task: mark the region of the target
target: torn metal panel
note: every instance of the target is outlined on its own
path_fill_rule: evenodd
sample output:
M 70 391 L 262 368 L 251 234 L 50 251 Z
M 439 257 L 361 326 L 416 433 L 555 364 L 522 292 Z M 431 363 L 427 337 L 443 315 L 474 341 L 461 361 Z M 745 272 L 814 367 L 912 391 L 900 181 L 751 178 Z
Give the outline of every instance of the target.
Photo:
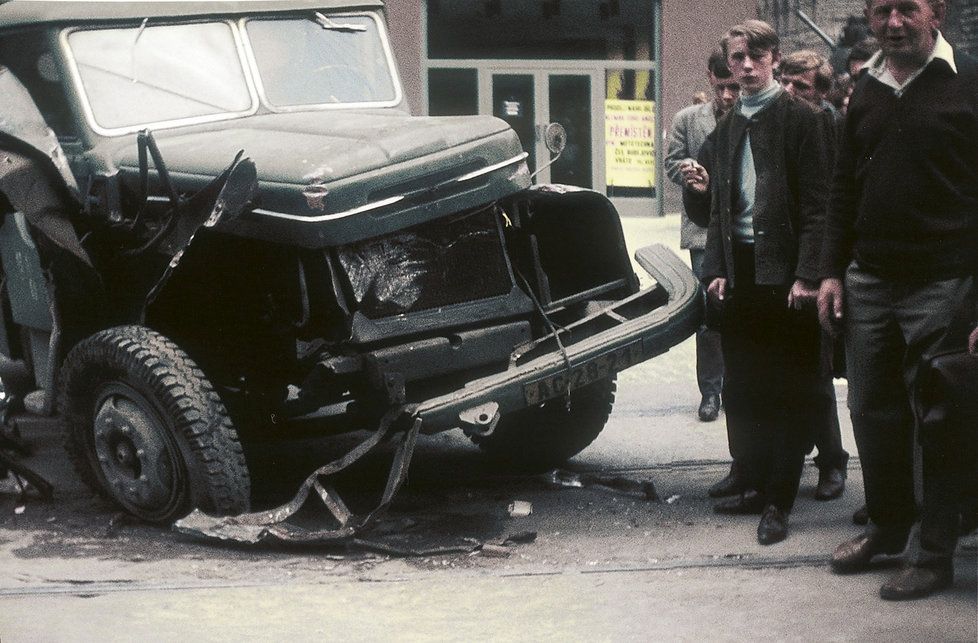
M 48 126 L 29 93 L 16 77 L 7 67 L 0 66 L 0 93 L 4 100 L 4 108 L 0 114 L 0 133 L 6 138 L 21 142 L 29 146 L 41 156 L 49 161 L 51 166 L 63 180 L 64 184 L 77 199 L 78 193 L 77 184 L 55 134 Z
M 384 416 L 378 429 L 367 439 L 342 457 L 314 471 L 303 483 L 291 501 L 270 510 L 226 517 L 215 517 L 196 510 L 172 526 L 178 533 L 208 540 L 233 541 L 248 544 L 270 543 L 311 544 L 323 544 L 349 541 L 359 534 L 369 529 L 385 511 L 406 478 L 421 423 L 413 414 L 413 409 L 406 406 L 393 409 Z M 388 440 L 399 441 L 384 492 L 377 506 L 365 516 L 354 516 L 326 479 L 342 471 Z M 335 527 L 323 529 L 310 529 L 289 521 L 304 506 L 312 496 L 319 497 Z M 410 428 L 405 428 L 405 421 L 411 421 Z
M 23 212 L 31 226 L 55 244 L 91 267 L 92 263 L 87 252 L 82 246 L 78 235 L 70 219 L 70 213 L 77 211 L 77 205 L 68 201 L 62 189 L 51 181 L 39 166 L 38 159 L 9 149 L 0 149 L 0 190 L 16 211 Z
M 186 202 L 179 205 L 164 216 L 173 222 L 168 233 L 158 240 L 157 249 L 170 257 L 167 266 L 147 295 L 143 312 L 158 296 L 198 232 L 203 227 L 214 227 L 220 223 L 234 220 L 252 204 L 258 195 L 257 170 L 252 160 L 241 158 L 243 153 L 239 152 L 232 163 L 224 173 Z

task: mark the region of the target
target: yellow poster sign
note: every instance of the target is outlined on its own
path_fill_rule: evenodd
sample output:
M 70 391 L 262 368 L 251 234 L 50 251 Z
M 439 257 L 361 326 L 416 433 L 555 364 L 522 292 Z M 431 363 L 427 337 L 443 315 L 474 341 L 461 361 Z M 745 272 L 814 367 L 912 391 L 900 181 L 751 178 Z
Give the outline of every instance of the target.
M 606 99 L 605 104 L 606 171 L 607 185 L 613 187 L 653 188 L 655 184 L 655 101 L 636 100 Z

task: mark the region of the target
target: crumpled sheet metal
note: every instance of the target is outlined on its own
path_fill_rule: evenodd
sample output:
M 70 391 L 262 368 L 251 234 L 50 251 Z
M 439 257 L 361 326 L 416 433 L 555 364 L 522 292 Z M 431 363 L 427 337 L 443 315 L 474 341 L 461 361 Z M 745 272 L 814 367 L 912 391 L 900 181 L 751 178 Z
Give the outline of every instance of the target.
M 250 158 L 242 158 L 244 151 L 240 151 L 225 171 L 208 185 L 167 215 L 174 218 L 175 224 L 171 232 L 159 241 L 159 250 L 170 256 L 170 261 L 145 298 L 147 308 L 157 298 L 201 228 L 214 227 L 220 223 L 234 220 L 254 202 L 259 192 L 256 166 Z
M 368 530 L 387 508 L 406 477 L 421 424 L 408 407 L 397 407 L 384 416 L 377 431 L 342 457 L 314 471 L 302 484 L 293 499 L 277 508 L 235 516 L 215 517 L 197 510 L 175 523 L 173 529 L 179 533 L 204 540 L 229 541 L 250 545 L 265 544 L 327 544 L 353 541 L 356 536 Z M 356 516 L 349 511 L 342 499 L 325 479 L 347 468 L 387 440 L 398 440 L 398 444 L 384 491 L 377 506 L 365 516 Z M 328 529 L 309 529 L 291 522 L 291 518 L 315 495 L 329 514 L 336 526 Z M 410 428 L 405 429 L 402 422 L 406 417 L 411 421 Z
M 77 198 L 78 192 L 77 184 L 55 134 L 49 127 L 29 93 L 12 72 L 7 68 L 0 65 L 0 93 L 3 97 L 4 107 L 0 114 L 0 141 L 8 137 L 31 147 L 49 160 L 68 188 Z

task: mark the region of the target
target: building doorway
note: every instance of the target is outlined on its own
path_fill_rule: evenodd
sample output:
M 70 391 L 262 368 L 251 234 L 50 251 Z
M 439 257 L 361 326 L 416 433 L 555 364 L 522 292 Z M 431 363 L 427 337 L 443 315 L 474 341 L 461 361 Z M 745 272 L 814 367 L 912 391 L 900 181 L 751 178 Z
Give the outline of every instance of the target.
M 519 136 L 539 181 L 574 185 L 606 193 L 622 214 L 658 214 L 660 135 L 655 119 L 660 89 L 657 80 L 656 50 L 659 3 L 639 0 L 571 0 L 537 3 L 509 2 L 440 2 L 429 0 L 426 5 L 427 60 L 427 114 L 434 115 L 490 114 L 507 121 Z M 560 122 L 568 132 L 568 146 L 552 165 L 542 135 L 548 122 Z
M 594 173 L 592 154 L 595 144 L 592 121 L 594 111 L 592 91 L 592 74 L 555 73 L 543 70 L 508 70 L 504 72 L 493 71 L 485 75 L 489 85 L 481 94 L 480 113 L 490 113 L 508 122 L 517 134 L 529 156 L 528 161 L 532 172 L 538 172 L 539 181 L 565 184 L 591 188 L 601 180 Z M 567 148 L 552 164 L 543 136 L 544 129 L 549 122 L 559 122 L 567 130 Z

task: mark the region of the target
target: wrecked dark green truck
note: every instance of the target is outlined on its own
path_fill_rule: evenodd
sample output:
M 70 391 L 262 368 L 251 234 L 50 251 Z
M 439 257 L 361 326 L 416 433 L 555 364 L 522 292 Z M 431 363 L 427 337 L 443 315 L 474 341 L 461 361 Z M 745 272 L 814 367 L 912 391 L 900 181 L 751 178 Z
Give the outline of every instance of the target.
M 519 140 L 505 122 L 491 117 L 413 117 L 408 115 L 385 30 L 383 3 L 373 0 L 210 2 L 14 2 L 0 4 L 0 185 L 2 270 L 1 376 L 8 393 L 7 423 L 16 425 L 18 413 L 57 417 L 63 425 L 68 456 L 85 483 L 139 518 L 165 524 L 196 508 L 219 516 L 249 510 L 250 478 L 242 440 L 405 426 L 424 434 L 460 428 L 492 458 L 522 467 L 554 466 L 585 448 L 601 431 L 612 408 L 617 372 L 665 351 L 693 333 L 702 317 L 698 287 L 687 267 L 663 247 L 642 248 L 635 256 L 656 282 L 642 291 L 629 261 L 618 215 L 604 195 L 566 186 L 534 185 Z

